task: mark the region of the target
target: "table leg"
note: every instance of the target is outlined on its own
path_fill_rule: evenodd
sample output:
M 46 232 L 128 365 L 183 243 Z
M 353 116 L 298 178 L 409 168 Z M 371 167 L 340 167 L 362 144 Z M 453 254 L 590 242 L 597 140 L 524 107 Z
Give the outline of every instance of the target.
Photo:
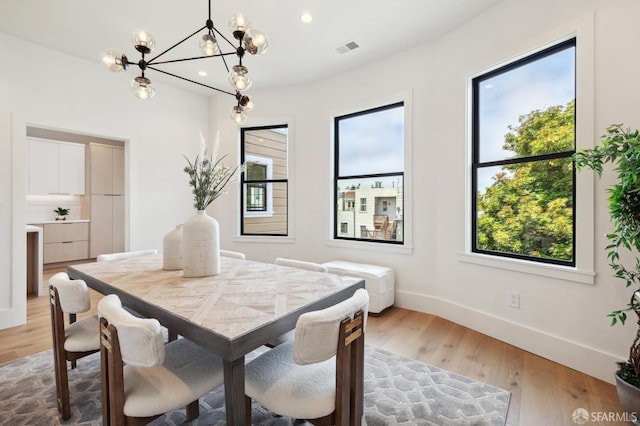
M 225 399 L 225 404 L 227 425 L 234 426 L 241 426 L 245 425 L 245 372 L 245 363 L 244 356 L 232 361 L 227 360 L 223 360 Z

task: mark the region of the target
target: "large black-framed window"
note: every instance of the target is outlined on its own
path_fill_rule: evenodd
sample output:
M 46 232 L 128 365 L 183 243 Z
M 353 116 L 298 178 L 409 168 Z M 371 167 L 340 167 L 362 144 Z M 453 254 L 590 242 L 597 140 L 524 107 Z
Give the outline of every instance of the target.
M 472 252 L 575 267 L 575 172 L 571 157 L 575 151 L 576 59 L 576 39 L 569 39 L 475 78 L 472 82 L 473 115 L 472 120 Z
M 241 235 L 250 236 L 288 236 L 288 125 L 274 125 L 272 126 L 248 127 L 240 129 L 241 143 L 241 161 L 244 166 L 240 175 L 241 179 L 241 210 L 240 231 Z
M 394 244 L 404 244 L 404 101 L 382 106 L 335 117 L 334 122 L 334 216 L 333 239 L 364 241 Z

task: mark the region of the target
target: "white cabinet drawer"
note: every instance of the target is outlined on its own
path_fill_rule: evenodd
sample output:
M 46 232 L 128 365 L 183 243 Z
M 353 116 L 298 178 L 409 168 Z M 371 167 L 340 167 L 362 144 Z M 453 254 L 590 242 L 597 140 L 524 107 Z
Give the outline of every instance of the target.
M 80 241 L 52 243 L 47 243 L 43 245 L 44 252 L 43 255 L 43 263 L 53 263 L 84 259 L 88 258 L 88 241 Z

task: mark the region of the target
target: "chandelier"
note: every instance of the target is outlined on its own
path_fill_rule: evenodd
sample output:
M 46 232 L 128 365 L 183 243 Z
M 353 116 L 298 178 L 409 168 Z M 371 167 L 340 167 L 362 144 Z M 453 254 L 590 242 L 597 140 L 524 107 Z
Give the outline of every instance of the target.
M 211 15 L 211 0 L 208 0 L 209 12 L 205 25 L 172 46 L 150 59 L 145 58 L 153 51 L 155 44 L 155 38 L 149 33 L 142 30 L 135 31 L 132 36 L 132 42 L 135 48 L 141 55 L 141 59 L 137 62 L 130 61 L 126 55 L 114 49 L 109 49 L 104 52 L 102 59 L 103 63 L 113 72 L 120 72 L 127 69 L 131 65 L 137 65 L 140 70 L 141 74 L 132 81 L 131 88 L 135 96 L 141 99 L 149 99 L 154 96 L 155 91 L 150 79 L 144 74 L 149 69 L 235 97 L 237 103 L 232 107 L 231 118 L 239 124 L 246 120 L 246 113 L 252 109 L 254 105 L 252 101 L 244 92 L 250 88 L 252 80 L 247 68 L 243 64 L 243 58 L 246 52 L 253 55 L 265 53 L 268 45 L 266 36 L 262 31 L 252 28 L 250 22 L 246 16 L 239 13 L 232 16 L 229 21 L 229 28 L 232 33 L 235 44 L 222 34 L 214 25 Z M 158 66 L 173 63 L 210 58 L 219 57 L 224 64 L 230 84 L 234 91 L 225 90 L 201 83 L 159 68 Z M 202 56 L 198 56 L 167 60 L 163 56 L 193 37 L 201 34 L 198 45 Z M 226 57 L 236 56 L 238 63 L 229 69 Z M 221 39 L 227 51 L 219 44 Z

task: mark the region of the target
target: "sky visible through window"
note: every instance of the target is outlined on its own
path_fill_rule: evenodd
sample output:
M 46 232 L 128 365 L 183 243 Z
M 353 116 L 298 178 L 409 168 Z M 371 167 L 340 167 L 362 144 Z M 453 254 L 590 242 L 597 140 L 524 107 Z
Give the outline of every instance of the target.
M 509 131 L 508 126 L 517 127 L 519 117 L 535 110 L 544 110 L 552 106 L 565 105 L 575 98 L 575 47 L 571 47 L 551 55 L 480 82 L 479 88 L 480 134 L 480 162 L 500 160 L 513 157 L 514 153 L 503 150 L 504 138 Z M 478 173 L 478 189 L 482 192 L 493 183 L 494 167 L 486 170 L 491 173 Z
M 404 106 L 387 109 L 340 120 L 339 129 L 340 156 L 339 161 L 339 175 L 343 177 L 362 175 L 399 172 L 404 171 Z M 390 182 L 398 179 L 394 178 L 388 178 L 389 182 L 382 178 L 372 180 L 382 180 L 385 187 L 392 187 Z

